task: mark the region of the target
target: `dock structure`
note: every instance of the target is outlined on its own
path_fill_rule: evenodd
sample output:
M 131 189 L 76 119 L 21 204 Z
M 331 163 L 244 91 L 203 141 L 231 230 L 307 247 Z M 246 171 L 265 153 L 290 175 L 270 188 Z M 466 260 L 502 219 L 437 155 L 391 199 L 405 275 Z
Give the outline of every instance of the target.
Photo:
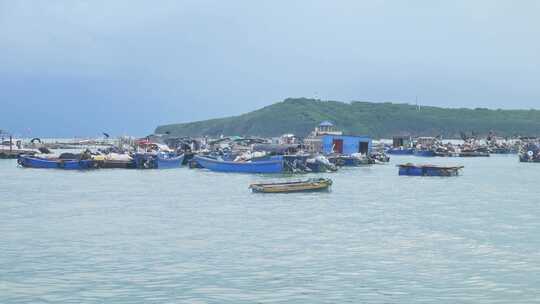
M 17 141 L 14 143 L 12 135 L 9 135 L 9 140 L 5 140 L 2 136 L 0 143 L 0 159 L 14 159 L 23 154 L 32 155 L 36 153 L 34 150 L 23 149 L 20 141 Z M 6 135 L 6 132 L 1 134 Z

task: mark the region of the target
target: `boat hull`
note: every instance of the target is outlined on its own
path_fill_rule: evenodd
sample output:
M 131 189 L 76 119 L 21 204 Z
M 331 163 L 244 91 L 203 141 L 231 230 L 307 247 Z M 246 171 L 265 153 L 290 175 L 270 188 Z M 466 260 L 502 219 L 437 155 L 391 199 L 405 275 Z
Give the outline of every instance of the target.
M 203 167 L 212 171 L 221 172 L 251 173 L 282 173 L 284 168 L 283 159 L 281 158 L 277 158 L 269 160 L 252 162 L 244 162 L 222 161 L 205 157 L 199 156 L 195 156 L 194 161 L 199 165 Z
M 156 166 L 157 169 L 172 169 L 181 167 L 183 163 L 184 157 L 183 153 L 182 155 L 175 157 L 168 158 L 164 158 L 158 155 L 157 157 Z
M 475 151 L 471 152 L 461 152 L 457 155 L 460 157 L 490 157 L 490 154 L 487 152 L 478 152 Z
M 134 161 L 130 160 L 98 160 L 100 161 L 96 161 L 96 167 L 106 169 L 130 169 L 135 168 L 135 165 Z
M 262 193 L 285 193 L 304 192 L 325 191 L 329 189 L 332 184 L 332 180 L 326 179 L 320 178 L 322 179 L 312 179 L 304 181 L 294 182 L 263 184 L 253 184 L 249 187 L 253 192 Z
M 400 149 L 392 148 L 386 151 L 387 154 L 396 155 L 413 155 L 414 153 L 414 149 L 411 148 L 407 149 Z
M 21 156 L 17 159 L 20 166 L 27 168 L 53 169 L 76 170 L 82 170 L 91 169 L 95 168 L 95 164 L 93 160 L 86 160 L 64 159 L 44 159 L 33 157 L 25 156 Z

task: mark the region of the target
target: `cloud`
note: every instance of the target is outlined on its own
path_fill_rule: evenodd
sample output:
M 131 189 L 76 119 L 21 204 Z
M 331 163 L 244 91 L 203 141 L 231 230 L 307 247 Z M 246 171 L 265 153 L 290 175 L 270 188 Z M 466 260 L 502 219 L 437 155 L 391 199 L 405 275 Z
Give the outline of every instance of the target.
M 50 84 L 55 103 L 72 104 L 74 99 L 85 100 L 100 98 L 108 102 L 111 115 L 121 115 L 129 105 L 153 102 L 153 120 L 136 126 L 150 131 L 159 123 L 192 120 L 245 112 L 290 96 L 313 96 L 341 100 L 412 101 L 417 95 L 423 103 L 444 106 L 537 107 L 540 94 L 538 70 L 540 66 L 540 22 L 537 18 L 538 2 L 474 1 L 432 2 L 291 0 L 287 1 L 98 1 L 0 1 L 0 80 L 19 83 L 26 79 Z M 0 98 L 20 98 L 19 102 L 36 105 L 53 102 L 35 84 L 26 82 L 22 94 L 6 84 Z M 132 114 L 142 116 L 149 111 L 139 107 Z M 50 122 L 50 130 L 61 128 L 61 123 Z M 98 122 L 100 117 L 89 112 L 90 121 Z M 31 94 L 40 91 L 42 96 Z M 10 125 L 17 126 L 15 119 Z

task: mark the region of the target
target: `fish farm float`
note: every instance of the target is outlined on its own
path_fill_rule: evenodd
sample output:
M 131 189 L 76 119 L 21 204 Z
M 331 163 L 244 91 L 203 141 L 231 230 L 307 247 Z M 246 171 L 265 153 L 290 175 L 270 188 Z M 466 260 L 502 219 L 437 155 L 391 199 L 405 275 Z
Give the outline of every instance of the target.
M 38 138 L 20 139 L 5 133 L 1 134 L 0 159 L 17 159 L 17 164 L 22 168 L 69 170 L 127 169 L 133 170 L 174 169 L 183 167 L 229 173 L 268 174 L 300 174 L 336 172 L 345 167 L 362 167 L 388 164 L 392 156 L 409 156 L 418 158 L 416 164 L 410 161 L 398 165 L 397 174 L 405 176 L 436 176 L 440 177 L 457 176 L 463 170 L 463 165 L 441 166 L 425 163 L 425 158 L 443 158 L 488 157 L 493 154 L 514 154 L 521 163 L 540 163 L 540 139 L 531 137 L 499 138 L 493 135 L 483 139 L 465 136 L 460 140 L 445 140 L 435 137 L 396 136 L 391 140 L 374 141 L 371 137 L 363 135 L 347 135 L 336 129 L 333 123 L 324 120 L 306 138 L 288 134 L 274 138 L 223 136 L 218 138 L 202 137 L 175 137 L 168 134 L 155 134 L 142 138 L 122 137 L 114 139 L 107 137 L 97 140 L 46 141 Z M 253 192 L 276 193 L 327 189 L 333 184 L 331 180 L 310 177 L 304 180 L 288 180 L 267 184 L 252 184 Z

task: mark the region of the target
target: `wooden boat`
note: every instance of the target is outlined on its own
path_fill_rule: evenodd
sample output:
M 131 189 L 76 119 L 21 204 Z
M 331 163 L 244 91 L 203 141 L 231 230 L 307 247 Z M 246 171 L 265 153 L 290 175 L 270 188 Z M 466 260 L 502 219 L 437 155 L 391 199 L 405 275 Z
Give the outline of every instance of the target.
M 282 173 L 284 169 L 284 162 L 282 157 L 273 157 L 269 160 L 257 161 L 240 162 L 230 161 L 225 161 L 202 156 L 196 155 L 193 159 L 198 165 L 211 171 L 224 172 L 251 173 Z
M 75 170 L 82 170 L 95 168 L 95 164 L 93 160 L 68 159 L 64 159 L 58 158 L 48 159 L 25 155 L 19 156 L 17 161 L 20 166 L 28 168 L 56 169 Z
M 398 165 L 399 169 L 399 175 L 410 176 L 455 176 L 459 175 L 459 171 L 465 167 L 463 166 L 449 166 L 427 165 L 416 165 L 409 163 L 406 164 Z
M 302 192 L 306 192 L 328 190 L 332 183 L 332 179 L 321 178 L 316 179 L 310 179 L 303 181 L 299 181 L 279 183 L 266 183 L 253 184 L 248 187 L 254 192 L 265 193 L 285 193 Z

